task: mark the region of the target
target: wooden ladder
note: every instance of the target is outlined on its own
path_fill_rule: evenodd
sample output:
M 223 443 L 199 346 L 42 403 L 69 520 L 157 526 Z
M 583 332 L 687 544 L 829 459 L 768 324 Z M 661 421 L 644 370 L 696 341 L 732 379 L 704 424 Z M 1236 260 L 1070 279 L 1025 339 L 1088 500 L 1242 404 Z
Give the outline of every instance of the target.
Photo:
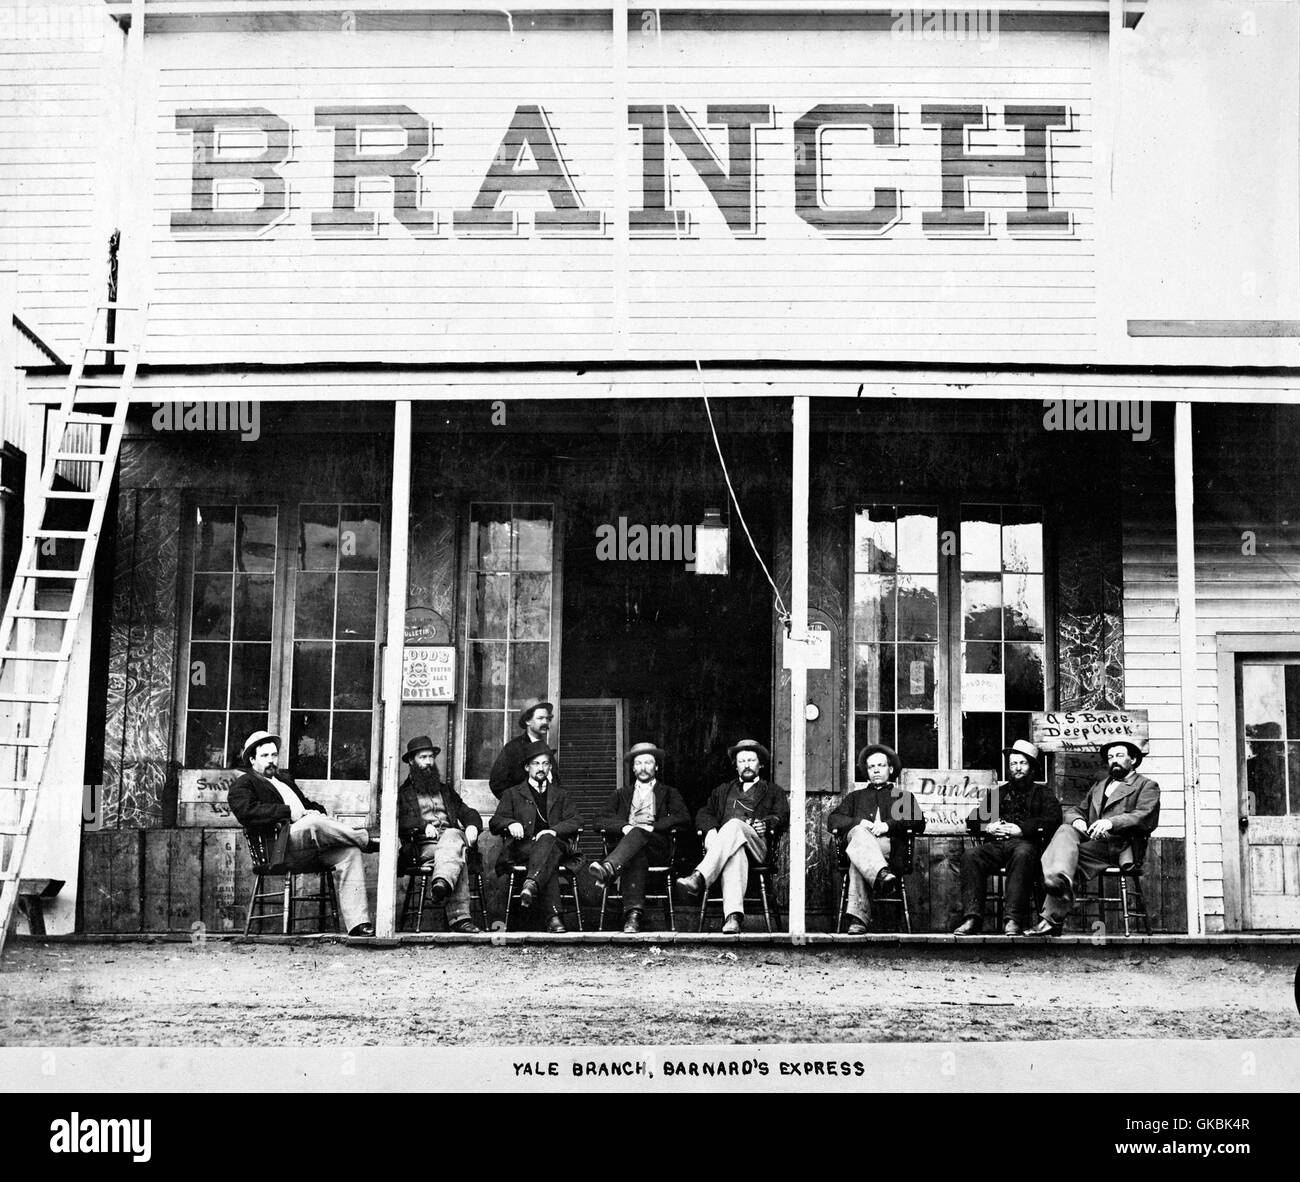
M 115 303 L 96 304 L 77 360 L 71 371 L 60 405 L 50 416 L 38 492 L 24 507 L 24 536 L 17 568 L 0 627 L 0 953 L 3 949 L 19 898 L 24 857 L 46 769 L 58 774 L 48 757 L 81 615 L 84 611 L 138 364 L 144 324 L 142 310 Z

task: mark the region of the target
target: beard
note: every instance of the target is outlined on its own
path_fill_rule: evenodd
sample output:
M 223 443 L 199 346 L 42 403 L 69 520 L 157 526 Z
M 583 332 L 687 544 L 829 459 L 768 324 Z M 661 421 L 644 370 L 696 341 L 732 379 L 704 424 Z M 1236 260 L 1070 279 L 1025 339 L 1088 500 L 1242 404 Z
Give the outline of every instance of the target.
M 756 769 L 750 768 L 745 768 L 739 772 L 739 777 L 741 780 L 750 781 L 757 779 L 758 773 Z
M 412 765 L 409 774 L 410 785 L 418 791 L 433 792 L 441 787 L 440 775 L 435 765 L 428 768 L 420 768 Z
M 1112 763 L 1109 768 L 1110 774 L 1110 778 L 1114 780 L 1120 780 L 1124 779 L 1126 774 L 1120 765 Z

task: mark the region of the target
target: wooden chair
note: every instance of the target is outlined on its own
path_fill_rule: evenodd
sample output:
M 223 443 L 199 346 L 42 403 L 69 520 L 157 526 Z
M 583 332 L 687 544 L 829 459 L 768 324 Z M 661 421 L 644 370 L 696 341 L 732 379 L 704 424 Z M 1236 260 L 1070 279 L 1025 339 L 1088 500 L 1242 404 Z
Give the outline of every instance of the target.
M 274 829 L 244 830 L 255 875 L 243 935 L 248 937 L 253 924 L 261 924 L 278 916 L 283 934 L 291 934 L 297 918 L 296 910 L 300 905 L 314 903 L 318 904 L 318 929 L 323 932 L 332 928 L 338 931 L 340 914 L 336 886 L 331 868 L 317 861 L 291 870 L 285 862 L 271 862 L 279 831 L 278 827 Z M 316 893 L 304 894 L 295 889 L 298 875 L 319 875 L 319 884 Z M 264 890 L 266 879 L 284 877 L 283 889 Z M 272 899 L 278 900 L 279 906 L 269 910 L 259 909 L 259 904 Z
M 432 885 L 433 867 L 404 862 L 397 873 L 408 877 L 399 924 L 400 930 L 423 931 L 423 915 Z M 469 875 L 471 909 L 477 911 L 476 922 L 480 928 L 487 929 L 483 890 L 483 867 L 480 849 L 476 844 L 467 850 L 465 873 Z M 414 927 L 408 927 L 413 913 Z
M 583 932 L 581 905 L 577 890 L 577 877 L 581 860 L 579 852 L 566 856 L 557 871 L 562 903 L 565 899 L 566 887 L 576 919 L 577 931 Z M 522 891 L 523 883 L 527 876 L 527 863 L 511 862 L 510 875 L 504 920 L 505 930 L 509 931 L 513 906 Z M 569 839 L 570 847 L 577 851 L 582 832 L 580 828 L 573 838 Z
M 775 894 L 773 883 L 775 843 L 768 841 L 766 859 L 760 863 L 747 848 L 746 856 L 749 860 L 750 873 L 745 898 L 746 902 L 757 902 L 761 905 L 767 932 L 775 932 L 779 923 L 779 913 L 773 902 Z M 708 906 L 717 903 L 720 912 L 722 908 L 721 878 L 702 893 L 698 911 L 697 932 L 704 932 Z M 703 832 L 697 829 L 697 835 L 703 840 Z M 777 924 L 774 924 L 774 912 L 777 916 Z
M 871 925 L 876 918 L 875 913 L 878 906 L 900 906 L 906 934 L 912 934 L 909 903 L 906 888 L 906 876 L 912 872 L 914 867 L 915 834 L 907 830 L 902 858 L 896 860 L 891 856 L 890 866 L 898 865 L 902 873 L 897 872 L 897 885 L 895 893 L 881 897 L 876 896 L 872 890 L 868 892 L 870 916 L 864 917 Z M 841 887 L 836 932 L 843 933 L 847 925 L 850 865 L 847 854 L 847 841 L 842 837 L 837 837 L 838 850 L 837 867 L 841 875 Z
M 647 868 L 647 888 L 645 896 L 646 902 L 662 902 L 665 908 L 669 931 L 676 931 L 674 905 L 672 890 L 672 878 L 676 861 L 676 845 L 678 830 L 674 828 L 668 831 L 668 853 L 662 863 L 652 861 Z M 608 902 L 618 902 L 621 915 L 623 904 L 621 881 L 615 879 L 618 883 L 618 888 L 610 881 L 603 883 L 598 925 L 598 931 L 603 931 Z M 621 838 L 621 833 L 607 833 L 603 834 L 603 856 L 607 857 Z M 651 885 L 654 877 L 663 877 L 663 893 L 652 892 Z
M 1095 889 L 1087 888 L 1076 896 L 1081 919 L 1085 908 L 1095 906 L 1101 923 L 1106 927 L 1106 909 L 1118 907 L 1121 912 L 1124 937 L 1132 935 L 1132 921 L 1140 920 L 1147 936 L 1153 934 L 1142 888 L 1142 867 L 1139 863 L 1123 869 L 1117 866 L 1107 866 L 1095 880 Z M 1112 893 L 1107 891 L 1107 882 L 1116 882 L 1116 890 Z

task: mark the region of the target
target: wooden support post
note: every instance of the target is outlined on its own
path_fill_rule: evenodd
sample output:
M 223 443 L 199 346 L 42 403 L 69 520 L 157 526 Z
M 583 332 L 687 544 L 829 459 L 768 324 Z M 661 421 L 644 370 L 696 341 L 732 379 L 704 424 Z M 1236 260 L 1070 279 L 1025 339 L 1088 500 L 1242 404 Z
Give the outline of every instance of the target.
M 1186 851 L 1188 934 L 1199 935 L 1205 930 L 1201 888 L 1199 794 L 1197 751 L 1197 625 L 1193 501 L 1192 404 L 1178 401 L 1175 408 L 1175 491 L 1180 687 L 1180 733 L 1182 749 Z
M 809 398 L 805 394 L 793 398 L 792 427 L 791 527 L 791 627 L 787 649 L 790 667 L 790 751 L 789 930 L 793 936 L 806 933 L 806 736 L 808 608 Z
M 397 788 L 400 776 L 401 672 L 408 590 L 408 551 L 410 508 L 410 479 L 412 410 L 410 401 L 395 402 L 391 503 L 391 530 L 385 658 L 382 673 L 383 721 L 380 808 L 380 853 L 376 913 L 376 935 L 391 938 L 395 933 L 395 903 L 398 842 L 397 823 Z

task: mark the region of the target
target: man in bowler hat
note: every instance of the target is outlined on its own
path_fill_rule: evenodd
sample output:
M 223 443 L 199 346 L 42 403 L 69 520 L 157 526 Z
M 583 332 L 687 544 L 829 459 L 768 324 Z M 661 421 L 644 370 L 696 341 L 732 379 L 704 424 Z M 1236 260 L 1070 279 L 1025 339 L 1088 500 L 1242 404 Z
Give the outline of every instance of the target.
M 427 735 L 411 739 L 402 758 L 409 765 L 408 775 L 398 787 L 398 831 L 402 841 L 400 860 L 405 866 L 432 867 L 431 893 L 435 904 L 444 905 L 448 930 L 472 935 L 481 932 L 471 917 L 467 854 L 477 841 L 483 825 L 480 813 L 466 804 L 450 786 L 442 783 L 434 758 L 441 752 Z
M 596 820 L 597 828 L 609 835 L 618 835 L 619 841 L 603 860 L 591 863 L 589 871 L 598 884 L 603 885 L 621 878 L 625 934 L 640 932 L 644 907 L 647 869 L 653 859 L 661 863 L 669 856 L 669 831 L 689 823 L 689 812 L 678 790 L 658 779 L 658 774 L 665 757 L 663 750 L 649 741 L 634 744 L 625 757 L 631 764 L 633 782 L 615 791 L 606 802 L 604 813 Z
M 554 716 L 554 704 L 546 701 L 539 701 L 526 706 L 521 713 L 518 724 L 523 733 L 506 742 L 494 763 L 489 776 L 489 788 L 499 801 L 509 787 L 526 779 L 522 755 L 525 749 L 538 743 L 547 743 Z M 551 781 L 558 781 L 558 766 L 554 761 L 554 751 L 552 751 Z
M 1125 740 L 1109 743 L 1101 750 L 1108 766 L 1108 776 L 1096 782 L 1078 802 L 1063 809 L 1063 824 L 1057 829 L 1041 859 L 1046 897 L 1041 921 L 1025 934 L 1040 936 L 1058 936 L 1073 904 L 1075 887 L 1085 885 L 1110 865 L 1125 869 L 1141 863 L 1149 835 L 1158 825 L 1160 806 L 1160 785 L 1136 771 L 1144 756 L 1138 745 Z
M 870 744 L 858 754 L 858 767 L 868 779 L 866 787 L 848 793 L 828 819 L 828 828 L 846 841 L 849 883 L 847 906 L 850 935 L 861 935 L 867 932 L 868 892 L 873 891 L 878 898 L 888 895 L 897 887 L 906 849 L 905 834 L 920 834 L 925 828 L 925 817 L 915 797 L 896 782 L 903 768 L 897 751 L 883 744 Z
M 1002 752 L 1007 755 L 1008 779 L 987 793 L 966 821 L 968 829 L 978 843 L 964 850 L 961 869 L 963 920 L 953 933 L 963 937 L 983 932 L 988 873 L 996 869 L 1006 870 L 1004 935 L 1021 936 L 1029 925 L 1032 888 L 1037 877 L 1042 850 L 1062 821 L 1061 807 L 1050 787 L 1037 781 L 1041 775 L 1041 759 L 1037 746 L 1020 738 Z
M 726 935 L 741 932 L 744 916 L 744 896 L 749 876 L 749 856 L 762 863 L 770 846 L 790 820 L 787 793 L 761 776 L 761 770 L 771 763 L 768 750 L 753 739 L 744 739 L 727 750 L 736 770 L 736 778 L 718 785 L 696 817 L 696 825 L 704 834 L 705 855 L 693 873 L 677 880 L 677 885 L 689 895 L 699 896 L 721 876 Z

